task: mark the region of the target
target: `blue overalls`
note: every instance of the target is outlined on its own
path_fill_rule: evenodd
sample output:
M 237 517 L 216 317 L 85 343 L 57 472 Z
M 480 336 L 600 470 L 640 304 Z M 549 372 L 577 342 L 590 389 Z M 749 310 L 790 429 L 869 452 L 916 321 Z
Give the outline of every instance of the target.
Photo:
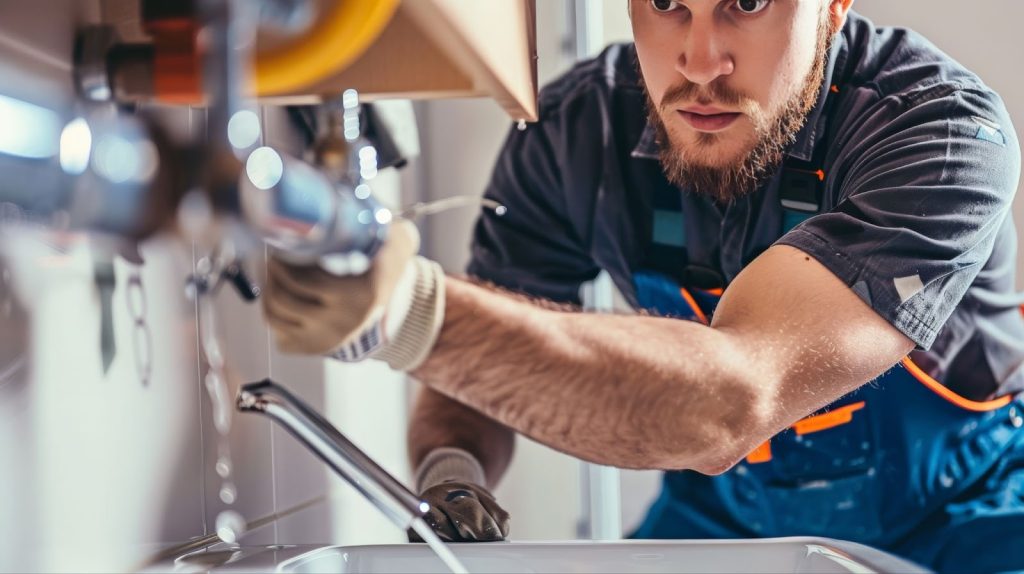
M 1004 397 L 980 403 L 960 397 L 916 367 L 908 358 L 885 374 L 772 438 L 731 470 L 719 476 L 707 476 L 691 471 L 665 473 L 663 490 L 633 537 L 668 539 L 765 537 L 815 535 L 854 541 L 895 552 L 939 571 L 991 571 L 1024 569 L 1024 542 L 1024 535 L 1024 397 Z M 681 274 L 670 272 L 664 265 L 633 274 L 638 306 L 658 314 L 709 323 L 721 291 L 679 286 Z M 812 166 L 787 164 L 780 196 L 785 216 L 781 228 L 784 232 L 818 210 L 815 180 L 821 177 Z M 654 234 L 664 233 L 666 221 L 672 221 L 673 197 L 655 198 Z M 654 259 L 670 260 L 679 242 L 655 238 Z M 701 283 L 702 273 L 691 270 L 683 276 Z

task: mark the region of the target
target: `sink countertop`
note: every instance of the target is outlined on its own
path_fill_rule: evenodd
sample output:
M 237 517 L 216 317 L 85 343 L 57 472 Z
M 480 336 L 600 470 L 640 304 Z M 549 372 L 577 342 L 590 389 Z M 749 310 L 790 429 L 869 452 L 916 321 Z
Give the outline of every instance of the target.
M 748 540 L 620 541 L 608 542 L 574 541 L 474 543 L 452 544 L 452 549 L 471 572 L 830 572 L 929 572 L 923 568 L 889 554 L 858 544 L 821 538 L 785 538 Z M 277 546 L 243 546 L 219 544 L 150 567 L 145 572 L 424 572 L 448 572 L 425 544 L 364 546 L 281 545 Z

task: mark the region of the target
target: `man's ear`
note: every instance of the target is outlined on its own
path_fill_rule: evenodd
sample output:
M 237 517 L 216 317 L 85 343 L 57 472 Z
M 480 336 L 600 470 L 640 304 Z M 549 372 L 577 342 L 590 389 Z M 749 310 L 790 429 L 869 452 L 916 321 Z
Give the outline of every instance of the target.
M 829 4 L 828 8 L 830 24 L 832 25 L 832 29 L 837 31 L 842 29 L 845 24 L 847 16 L 855 0 L 826 0 Z

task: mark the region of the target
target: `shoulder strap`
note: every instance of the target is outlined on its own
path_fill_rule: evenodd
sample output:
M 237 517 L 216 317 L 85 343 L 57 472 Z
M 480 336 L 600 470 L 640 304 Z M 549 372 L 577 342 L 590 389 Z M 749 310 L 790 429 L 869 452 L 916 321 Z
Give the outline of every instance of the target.
M 724 277 L 716 270 L 692 262 L 687 251 L 686 222 L 682 209 L 682 195 L 678 189 L 670 185 L 664 185 L 655 190 L 652 198 L 651 241 L 644 267 L 658 272 L 673 279 L 677 284 L 705 289 L 721 288 L 725 286 Z
M 810 162 L 788 157 L 784 163 L 782 177 L 779 190 L 779 198 L 783 214 L 782 234 L 786 233 L 807 219 L 819 213 L 822 207 L 826 175 L 824 168 L 827 151 L 827 134 L 817 141 Z M 829 92 L 830 96 L 827 100 L 823 112 L 826 118 L 826 122 L 831 123 L 829 115 L 834 99 L 831 95 L 839 93 L 838 86 L 832 86 Z
M 783 220 L 782 233 L 786 233 L 807 219 L 820 212 L 824 187 L 825 172 L 811 163 L 792 160 L 784 163 L 782 178 L 779 190 L 779 198 L 783 214 Z

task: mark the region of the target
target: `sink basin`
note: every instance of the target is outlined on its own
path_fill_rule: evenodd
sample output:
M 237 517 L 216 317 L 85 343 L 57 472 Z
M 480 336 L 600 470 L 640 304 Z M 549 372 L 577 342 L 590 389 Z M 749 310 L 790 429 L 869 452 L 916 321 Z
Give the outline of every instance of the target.
M 515 542 L 450 545 L 471 573 L 553 572 L 680 573 L 790 572 L 794 573 L 929 572 L 919 566 L 866 546 L 823 538 L 785 538 L 764 540 L 567 542 Z M 201 571 L 219 572 L 248 571 L 310 573 L 447 573 L 439 559 L 423 544 L 356 546 L 241 548 L 219 553 L 231 559 L 206 561 L 214 556 L 208 553 L 192 554 L 187 561 Z M 174 570 L 189 570 L 180 558 Z

